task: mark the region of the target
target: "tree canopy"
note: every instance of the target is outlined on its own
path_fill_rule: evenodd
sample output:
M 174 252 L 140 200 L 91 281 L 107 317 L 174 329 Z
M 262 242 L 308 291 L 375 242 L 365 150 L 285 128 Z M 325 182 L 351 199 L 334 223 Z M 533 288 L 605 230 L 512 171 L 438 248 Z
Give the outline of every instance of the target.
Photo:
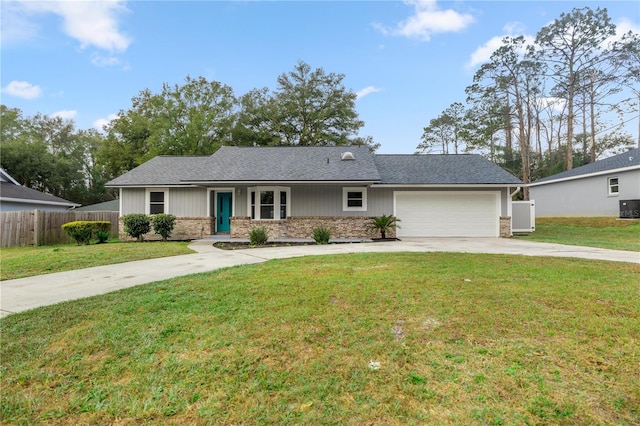
M 472 83 L 465 90 L 467 96 L 465 114 L 452 114 L 451 106 L 425 126 L 422 141 L 417 147 L 417 152 L 448 152 L 461 150 L 479 152 L 520 177 L 526 182 L 593 161 L 605 151 L 613 151 L 632 142 L 630 136 L 620 132 L 624 121 L 621 117 L 618 123 L 604 120 L 638 110 L 640 95 L 638 91 L 639 35 L 632 32 L 618 36 L 618 41 L 612 42 L 617 29 L 611 22 L 606 9 L 592 10 L 587 7 L 565 13 L 539 31 L 533 43 L 523 36 L 506 36 L 487 62 L 476 71 Z M 623 98 L 619 95 L 626 86 L 638 99 Z

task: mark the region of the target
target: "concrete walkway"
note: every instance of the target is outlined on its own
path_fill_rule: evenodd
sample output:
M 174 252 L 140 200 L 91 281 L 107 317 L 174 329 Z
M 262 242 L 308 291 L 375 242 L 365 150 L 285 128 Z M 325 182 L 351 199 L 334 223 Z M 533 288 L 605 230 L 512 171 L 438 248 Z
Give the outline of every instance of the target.
M 0 282 L 0 316 L 66 301 L 103 294 L 128 287 L 195 273 L 207 272 L 226 267 L 264 262 L 275 258 L 288 258 L 312 255 L 371 252 L 458 252 L 563 257 L 636 263 L 640 265 L 640 253 L 585 247 L 533 242 L 515 239 L 491 238 L 442 238 L 416 239 L 406 238 L 401 241 L 324 245 L 255 248 L 243 250 L 223 250 L 215 248 L 211 239 L 194 241 L 189 247 L 198 253 L 150 260 L 137 261 L 50 274 Z

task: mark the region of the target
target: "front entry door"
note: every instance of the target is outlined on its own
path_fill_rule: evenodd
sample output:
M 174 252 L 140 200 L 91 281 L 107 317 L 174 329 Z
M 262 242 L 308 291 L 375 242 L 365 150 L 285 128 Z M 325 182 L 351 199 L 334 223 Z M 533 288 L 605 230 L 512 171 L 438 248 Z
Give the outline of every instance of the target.
M 216 232 L 230 232 L 230 219 L 232 215 L 232 193 L 228 192 L 218 192 L 216 196 L 216 202 L 217 206 L 216 213 Z

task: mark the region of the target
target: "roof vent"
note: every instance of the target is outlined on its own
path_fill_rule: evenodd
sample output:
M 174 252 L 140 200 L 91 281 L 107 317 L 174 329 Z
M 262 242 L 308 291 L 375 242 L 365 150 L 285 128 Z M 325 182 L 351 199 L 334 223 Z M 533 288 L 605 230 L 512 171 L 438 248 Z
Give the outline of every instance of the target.
M 341 159 L 342 161 L 355 160 L 354 154 L 351 152 L 347 152 L 349 151 L 341 153 Z

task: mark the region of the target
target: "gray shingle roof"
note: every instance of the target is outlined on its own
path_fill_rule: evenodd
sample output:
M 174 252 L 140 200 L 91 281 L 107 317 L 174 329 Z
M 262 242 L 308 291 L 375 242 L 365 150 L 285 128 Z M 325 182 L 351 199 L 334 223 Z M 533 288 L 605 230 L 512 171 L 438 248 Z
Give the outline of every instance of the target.
M 523 185 L 522 181 L 480 155 L 474 154 L 459 154 L 455 155 L 435 154 L 425 155 L 375 155 L 375 161 L 381 177 L 381 184 L 489 184 L 502 184 Z
M 539 179 L 534 182 L 534 184 L 553 181 L 560 179 L 571 178 L 576 178 L 582 175 L 587 175 L 595 173 L 610 171 L 633 166 L 640 166 L 640 148 L 635 148 L 623 153 L 569 170 Z
M 364 181 L 373 182 L 379 180 L 379 175 L 368 147 L 333 147 L 222 147 L 207 161 L 192 169 L 184 181 L 197 182 L 252 182 L 297 181 L 312 182 L 345 181 Z M 340 160 L 343 152 L 352 152 L 355 160 L 346 161 Z
M 223 147 L 210 157 L 156 157 L 106 184 L 111 187 L 180 185 L 216 182 L 369 182 L 383 184 L 476 184 L 522 185 L 520 180 L 481 156 L 474 154 L 448 155 L 372 155 L 368 147 Z M 355 160 L 341 161 L 341 154 L 347 151 L 353 153 Z
M 152 159 L 116 178 L 108 182 L 106 186 L 114 187 L 127 186 L 147 186 L 170 185 L 178 185 L 182 184 L 182 180 L 190 174 L 192 170 L 210 159 L 210 156 L 191 157 L 177 156 L 160 156 Z
M 17 199 L 25 201 L 23 202 L 35 201 L 41 203 L 51 203 L 57 205 L 66 205 L 71 207 L 80 205 L 67 200 L 23 186 L 8 182 L 0 182 L 0 199 Z

